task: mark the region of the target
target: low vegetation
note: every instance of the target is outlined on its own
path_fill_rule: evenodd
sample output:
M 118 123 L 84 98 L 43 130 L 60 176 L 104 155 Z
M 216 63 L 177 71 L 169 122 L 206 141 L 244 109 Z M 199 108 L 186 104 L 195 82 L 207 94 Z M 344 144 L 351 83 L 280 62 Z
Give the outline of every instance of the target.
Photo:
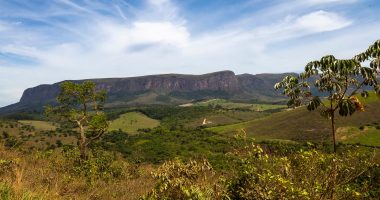
M 1 148 L 0 153 L 0 196 L 4 199 L 94 199 L 241 199 L 331 199 L 331 195 L 335 199 L 376 199 L 380 193 L 380 172 L 377 152 L 361 147 L 344 146 L 345 150 L 337 154 L 326 153 L 318 147 L 311 144 L 299 145 L 285 145 L 273 143 L 259 144 L 244 137 L 238 136 L 229 140 L 235 146 L 228 151 L 217 161 L 229 166 L 228 170 L 219 168 L 203 157 L 169 158 L 162 160 L 162 164 L 149 164 L 149 162 L 129 161 L 113 151 L 105 151 L 96 147 L 92 147 L 85 162 L 81 159 L 79 149 L 72 147 L 67 147 L 54 151 L 36 151 L 27 153 Z

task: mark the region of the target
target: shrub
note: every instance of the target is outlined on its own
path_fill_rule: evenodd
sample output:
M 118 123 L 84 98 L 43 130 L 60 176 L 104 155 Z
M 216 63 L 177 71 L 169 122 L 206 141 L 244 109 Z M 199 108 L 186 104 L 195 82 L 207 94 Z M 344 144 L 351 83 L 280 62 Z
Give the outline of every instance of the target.
M 11 186 L 2 182 L 0 182 L 0 199 L 4 200 L 8 200 L 12 199 L 12 197 L 14 193 L 13 189 L 10 187 Z
M 59 173 L 68 173 L 74 176 L 83 177 L 85 178 L 88 185 L 94 185 L 95 181 L 101 179 L 107 181 L 115 178 L 119 178 L 129 176 L 128 172 L 129 164 L 120 160 L 116 160 L 114 155 L 112 153 L 100 150 L 92 150 L 89 152 L 89 156 L 87 160 L 82 160 L 80 157 L 80 153 L 77 148 L 73 148 L 69 146 L 63 146 L 63 158 L 51 159 L 50 167 L 54 170 Z M 135 174 L 132 175 L 135 176 Z
M 9 137 L 9 133 L 5 131 L 4 130 L 2 134 L 4 139 L 8 138 Z
M 195 200 L 200 199 L 215 199 L 215 193 L 207 179 L 208 176 L 214 174 L 211 166 L 205 159 L 203 162 L 199 162 L 192 160 L 187 163 L 183 163 L 179 160 L 175 160 L 166 162 L 159 168 L 157 172 L 152 174 L 157 181 L 155 188 L 151 191 L 144 197 L 142 199 L 191 199 Z
M 18 161 L 17 159 L 13 160 L 4 159 L 0 159 L 0 176 L 4 174 L 9 173 L 13 174 L 15 170 L 18 165 Z
M 63 145 L 62 141 L 60 140 L 56 140 L 56 143 L 57 147 L 62 147 Z
M 299 151 L 289 156 L 275 156 L 265 153 L 261 147 L 254 144 L 246 147 L 246 152 L 239 152 L 238 157 L 240 157 L 234 177 L 226 182 L 227 188 L 225 196 L 231 199 L 336 199 L 362 199 L 368 197 L 369 193 L 368 188 L 362 185 L 354 183 L 359 176 L 370 169 L 374 164 L 367 153 L 363 153 L 357 150 L 347 152 L 343 155 L 329 154 L 316 150 Z

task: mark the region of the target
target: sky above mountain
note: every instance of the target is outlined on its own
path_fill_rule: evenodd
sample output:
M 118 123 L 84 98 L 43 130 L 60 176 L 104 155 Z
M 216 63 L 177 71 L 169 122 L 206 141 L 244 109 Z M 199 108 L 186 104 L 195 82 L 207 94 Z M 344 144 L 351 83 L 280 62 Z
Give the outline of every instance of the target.
M 53 83 L 61 80 L 110 77 L 126 77 L 153 74 L 180 73 L 199 74 L 223 70 L 231 70 L 237 73 L 276 73 L 301 71 L 307 62 L 331 53 L 339 58 L 349 58 L 366 49 L 371 43 L 380 38 L 380 1 L 376 0 L 74 0 L 0 0 L 0 106 L 4 106 L 18 101 L 24 89 L 45 83 Z

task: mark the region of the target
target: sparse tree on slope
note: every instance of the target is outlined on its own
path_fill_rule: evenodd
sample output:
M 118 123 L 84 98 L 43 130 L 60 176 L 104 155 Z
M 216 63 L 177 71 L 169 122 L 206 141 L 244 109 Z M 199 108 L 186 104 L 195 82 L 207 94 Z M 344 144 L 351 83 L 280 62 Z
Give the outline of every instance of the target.
M 297 77 L 293 76 L 287 76 L 280 82 L 275 85 L 275 89 L 283 89 L 283 94 L 289 97 L 288 106 L 297 107 L 306 104 L 308 110 L 312 111 L 318 108 L 322 116 L 331 120 L 331 126 L 334 148 L 334 152 L 336 152 L 335 119 L 337 111 L 342 116 L 352 115 L 356 111 L 363 111 L 364 107 L 356 96 L 359 92 L 363 98 L 367 98 L 369 94 L 366 89 L 371 87 L 375 90 L 377 94 L 380 94 L 380 86 L 378 82 L 378 77 L 380 70 L 380 40 L 379 40 L 369 47 L 367 51 L 358 55 L 351 59 L 344 60 L 336 59 L 333 55 L 324 56 L 318 61 L 309 62 L 306 66 L 304 72 Z M 319 92 L 326 95 L 326 101 L 321 98 L 310 90 L 310 86 L 311 82 Z M 370 60 L 370 67 L 364 67 L 361 63 Z
M 97 92 L 95 83 L 90 81 L 86 81 L 81 84 L 79 84 L 67 81 L 60 85 L 61 91 L 57 98 L 58 106 L 56 107 L 49 106 L 45 109 L 48 116 L 57 117 L 60 122 L 73 124 L 78 129 L 80 134 L 78 143 L 81 159 L 85 160 L 88 158 L 87 149 L 89 144 L 95 140 L 100 138 L 107 130 L 108 126 L 106 115 L 102 112 L 105 101 L 106 94 L 104 90 L 98 91 Z

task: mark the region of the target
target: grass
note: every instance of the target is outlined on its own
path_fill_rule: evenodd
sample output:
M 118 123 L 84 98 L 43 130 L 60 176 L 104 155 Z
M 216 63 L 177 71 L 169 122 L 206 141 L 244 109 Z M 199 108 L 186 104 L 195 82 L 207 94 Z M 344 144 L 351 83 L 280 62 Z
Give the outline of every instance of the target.
M 138 129 L 142 129 L 151 128 L 157 127 L 160 123 L 158 120 L 152 119 L 141 113 L 137 112 L 130 112 L 123 114 L 118 118 L 110 122 L 109 131 L 118 130 L 120 129 L 125 132 L 132 134 L 136 134 L 138 131 Z
M 185 125 L 185 127 L 189 127 L 193 128 L 201 126 L 204 120 L 205 118 L 207 123 L 207 124 L 202 126 L 210 127 L 226 125 L 230 124 L 234 124 L 251 120 L 263 117 L 269 115 L 269 113 L 263 112 L 250 111 L 228 110 L 220 110 L 220 111 L 207 114 L 206 114 L 202 116 L 196 117 L 188 121 Z
M 338 130 L 338 137 L 341 142 L 348 144 L 360 144 L 369 146 L 373 146 L 380 147 L 380 126 L 366 125 L 368 126 L 354 127 L 346 127 L 339 129 Z
M 222 99 L 213 99 L 193 104 L 193 106 L 214 106 L 218 105 L 226 109 L 245 109 L 253 111 L 264 111 L 268 110 L 286 108 L 286 106 L 285 105 L 265 104 L 260 104 L 240 103 L 232 102 Z
M 259 112 L 248 110 L 238 110 L 232 109 L 214 108 L 206 106 L 190 106 L 186 107 L 160 106 L 141 108 L 135 111 L 143 113 L 149 117 L 158 120 L 162 123 L 160 125 L 164 127 L 177 127 L 196 128 L 201 126 L 204 119 L 212 123 L 208 123 L 207 126 L 216 126 L 237 123 L 254 119 L 269 115 L 271 113 L 276 111 L 267 111 Z
M 272 139 L 278 139 L 300 141 L 318 141 L 316 142 L 330 141 L 330 121 L 322 117 L 321 117 L 318 111 L 307 111 L 305 107 L 301 107 L 296 109 L 272 114 L 266 117 L 236 124 L 210 128 L 210 130 L 222 133 L 233 134 L 242 129 L 246 131 L 248 135 L 255 137 L 259 140 Z M 337 117 L 337 127 L 357 126 L 357 127 L 380 120 L 380 102 L 376 96 L 372 95 L 369 99 L 364 101 L 366 107 L 364 112 L 358 112 L 351 116 L 347 117 Z
M 0 139 L 3 139 L 7 145 L 14 146 L 19 146 L 25 149 L 33 148 L 42 150 L 58 144 L 58 143 L 74 145 L 76 144 L 76 136 L 61 132 L 62 131 L 57 131 L 56 126 L 52 123 L 44 121 L 26 120 L 15 121 L 9 120 L 0 120 Z
M 108 179 L 97 179 L 90 185 L 85 176 L 74 173 L 70 158 L 64 156 L 58 151 L 53 152 L 49 151 L 30 151 L 26 154 L 20 152 L 15 150 L 6 150 L 0 143 L 0 199 L 10 200 L 29 199 L 37 200 L 41 199 L 76 199 L 80 200 L 91 199 L 137 199 L 148 192 L 154 186 L 154 181 L 150 173 L 155 170 L 155 166 L 146 164 L 144 165 L 138 165 L 126 162 L 122 157 L 112 161 L 117 166 L 121 166 L 124 175 L 120 177 Z
M 44 131 L 55 130 L 56 128 L 56 126 L 50 122 L 45 121 L 29 120 L 19 120 L 18 122 L 24 125 L 28 125 L 33 126 L 37 129 L 35 130 L 46 130 Z

